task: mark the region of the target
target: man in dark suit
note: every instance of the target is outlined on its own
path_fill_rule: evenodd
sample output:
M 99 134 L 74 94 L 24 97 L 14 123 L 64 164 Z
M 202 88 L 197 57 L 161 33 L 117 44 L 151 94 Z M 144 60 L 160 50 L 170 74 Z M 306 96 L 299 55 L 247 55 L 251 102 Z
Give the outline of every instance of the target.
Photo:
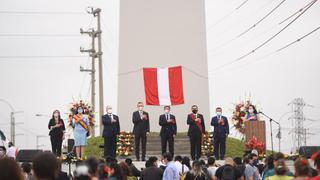
M 191 152 L 191 156 L 192 160 L 195 160 L 200 158 L 201 156 L 201 150 L 202 134 L 206 133 L 205 132 L 205 125 L 203 115 L 198 113 L 198 109 L 197 105 L 194 105 L 191 107 L 192 113 L 188 115 L 187 120 L 187 124 L 189 125 L 188 134 L 188 135 L 190 139 Z
M 161 144 L 162 154 L 166 152 L 167 146 L 167 142 L 169 145 L 169 151 L 173 157 L 174 153 L 174 138 L 177 132 L 176 120 L 174 115 L 170 114 L 170 106 L 164 106 L 164 109 L 165 113 L 159 116 L 159 124 L 161 127 L 160 134 L 161 140 Z
M 103 132 L 102 136 L 104 137 L 104 156 L 106 157 L 110 157 L 115 158 L 116 156 L 116 144 L 117 136 L 120 132 L 120 130 L 119 117 L 116 115 L 112 113 L 112 108 L 111 106 L 107 106 L 106 108 L 107 114 L 103 115 L 102 118 L 102 123 L 104 126 Z
M 135 152 L 137 161 L 140 161 L 140 155 L 139 150 L 140 146 L 140 142 L 141 140 L 142 157 L 142 161 L 145 161 L 146 149 L 147 133 L 151 132 L 150 131 L 149 116 L 147 112 L 143 111 L 144 106 L 142 102 L 138 102 L 137 106 L 138 110 L 134 112 L 132 116 L 132 120 L 134 124 L 133 131 L 133 133 L 135 137 Z
M 225 116 L 222 116 L 222 108 L 218 107 L 217 109 L 216 107 L 216 113 L 217 115 L 212 118 L 211 121 L 211 125 L 214 126 L 213 138 L 214 144 L 214 155 L 217 160 L 220 159 L 224 159 L 224 157 L 226 149 L 226 139 L 229 133 L 229 129 L 228 120 Z

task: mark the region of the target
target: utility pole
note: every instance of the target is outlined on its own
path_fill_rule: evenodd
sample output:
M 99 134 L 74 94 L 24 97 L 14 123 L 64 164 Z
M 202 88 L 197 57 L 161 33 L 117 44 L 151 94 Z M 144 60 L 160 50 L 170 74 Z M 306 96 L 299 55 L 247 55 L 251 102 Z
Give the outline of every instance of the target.
M 93 112 L 95 112 L 95 74 L 96 70 L 95 65 L 95 59 L 97 56 L 97 54 L 95 48 L 95 40 L 97 32 L 92 28 L 87 31 L 83 31 L 82 27 L 80 30 L 81 35 L 82 34 L 88 34 L 91 38 L 91 49 L 86 50 L 81 47 L 80 48 L 80 52 L 90 53 L 89 54 L 89 55 L 92 59 L 92 68 L 90 69 L 84 69 L 84 68 L 80 66 L 80 71 L 83 72 L 90 72 L 91 76 L 91 107 Z M 93 127 L 93 136 L 95 136 L 95 127 Z
M 102 132 L 102 125 L 101 116 L 103 115 L 104 111 L 104 101 L 103 82 L 103 72 L 102 51 L 102 45 L 101 40 L 102 42 L 101 35 L 102 32 L 101 27 L 101 10 L 100 8 L 94 9 L 91 6 L 87 12 L 95 17 L 97 17 L 97 28 L 96 35 L 98 39 L 98 50 L 97 54 L 98 58 L 98 62 L 99 68 L 98 66 L 99 72 L 99 106 L 100 124 L 100 135 Z

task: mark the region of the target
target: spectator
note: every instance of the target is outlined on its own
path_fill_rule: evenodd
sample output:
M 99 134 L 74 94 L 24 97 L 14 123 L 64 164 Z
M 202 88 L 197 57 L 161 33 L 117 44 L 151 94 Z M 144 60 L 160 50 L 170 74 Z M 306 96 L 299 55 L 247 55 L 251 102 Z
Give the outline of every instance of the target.
M 128 158 L 125 160 L 125 161 L 127 165 L 128 165 L 131 170 L 133 176 L 138 177 L 140 177 L 141 171 L 137 169 L 133 163 L 132 164 L 132 159 Z
M 191 171 L 187 172 L 186 177 L 185 175 L 185 180 L 206 180 L 206 176 L 202 169 L 201 163 L 198 161 L 194 161 L 192 165 L 192 167 Z
M 269 155 L 265 160 L 265 165 L 264 170 L 262 174 L 262 179 L 265 179 L 265 175 L 268 170 L 274 169 L 274 160 L 273 155 Z
M 310 178 L 310 180 L 320 180 L 320 151 L 315 153 L 314 153 L 311 158 L 314 162 L 314 166 L 315 166 L 318 172 L 318 175 L 313 177 L 314 178 Z
M 175 156 L 175 160 L 174 158 L 175 164 L 179 172 L 180 176 L 184 174 L 189 171 L 189 168 L 184 164 L 182 164 L 182 156 L 178 155 L 179 156 Z
M 273 162 L 274 166 L 277 166 L 278 162 L 278 161 L 283 160 L 285 159 L 284 155 L 282 153 L 278 152 L 279 153 L 275 153 L 273 156 Z M 267 170 L 264 174 L 264 176 L 262 180 L 265 180 L 267 177 L 275 175 L 275 168 L 274 168 Z M 288 171 L 287 170 L 287 175 L 292 176 L 293 178 L 294 174 L 292 172 Z
M 202 170 L 205 175 L 206 180 L 207 179 L 211 179 L 211 178 L 207 169 L 207 167 L 205 162 L 202 158 L 202 160 L 199 160 L 201 167 Z
M 132 174 L 131 170 L 128 165 L 124 162 L 120 162 L 120 164 L 119 164 L 122 170 L 124 175 L 124 179 L 127 180 L 136 180 L 138 179 L 134 176 Z
M 300 158 L 296 159 L 296 160 L 294 164 L 295 172 L 295 178 L 293 179 L 298 180 L 305 180 L 309 178 L 310 176 L 311 178 L 311 168 L 307 159 L 305 158 Z
M 216 168 L 215 162 L 215 158 L 213 157 L 209 157 L 208 160 L 208 167 L 207 169 L 209 173 L 210 178 L 211 177 L 210 179 L 213 179 L 215 175 L 215 173 L 218 168 L 217 166 Z
M 34 178 L 31 172 L 32 168 L 31 164 L 26 162 L 25 162 L 21 164 L 21 168 L 25 178 L 25 180 L 34 180 Z
M 0 146 L 0 159 L 4 157 L 6 157 L 6 150 L 5 146 Z
M 244 176 L 245 166 L 242 162 L 242 159 L 239 157 L 235 157 L 233 160 L 235 164 L 235 168 L 239 170 L 241 174 L 241 176 Z
M 141 177 L 140 180 L 147 180 L 151 179 L 154 180 L 161 180 L 163 175 L 163 170 L 157 167 L 158 166 L 157 161 L 158 160 L 157 157 L 150 157 L 148 161 L 148 162 L 150 165 L 150 166 L 145 168 L 141 173 Z
M 10 158 L 16 159 L 16 155 L 17 156 L 19 151 L 17 147 L 16 148 L 12 142 L 9 142 L 8 144 L 7 157 L 12 157 Z
M 3 180 L 24 180 L 24 177 L 20 168 L 16 161 L 11 158 L 5 157 L 4 157 L 0 159 L 0 179 Z
M 255 166 L 257 159 L 258 158 L 256 154 L 252 153 L 248 155 L 248 160 L 246 160 L 245 165 L 245 169 L 244 174 L 245 180 L 258 180 L 262 179 L 260 177 L 258 168 Z
M 186 156 L 184 156 L 182 160 L 182 164 L 186 165 L 190 171 L 191 167 L 190 162 L 190 158 Z
M 92 178 L 97 177 L 98 177 L 98 165 L 99 163 L 97 159 L 93 157 L 89 157 L 85 162 L 85 163 L 88 167 L 89 169 L 89 173 Z
M 42 152 L 44 153 L 38 153 L 33 160 L 33 167 L 34 175 L 37 180 L 55 180 L 58 176 L 59 168 L 58 161 L 55 155 L 51 153 L 47 152 Z
M 120 166 L 115 162 L 111 162 L 109 165 L 110 171 L 109 176 L 109 180 L 125 180 L 124 177 L 123 171 L 122 170 Z
M 225 159 L 225 164 L 217 169 L 216 171 L 215 178 L 213 179 L 226 180 L 237 180 L 241 178 L 241 173 L 238 169 L 234 167 L 234 162 L 232 158 L 228 157 L 226 158 Z
M 91 180 L 89 172 L 89 167 L 87 165 L 83 164 L 79 164 L 76 168 L 74 172 L 74 179 L 77 180 Z
M 167 165 L 166 166 L 163 176 L 163 180 L 179 180 L 180 178 L 178 169 L 176 167 L 174 162 L 173 161 L 171 154 L 168 152 L 167 152 L 163 154 L 162 157 L 163 164 Z
M 274 169 L 275 175 L 271 176 L 267 176 L 266 179 L 267 180 L 290 180 L 294 177 L 290 176 L 288 176 L 288 169 L 285 163 L 284 159 L 280 159 L 279 161 L 278 159 Z
M 59 173 L 58 171 L 58 176 L 57 180 L 70 180 L 70 179 L 67 173 L 62 171 L 62 162 L 58 162 L 58 169 Z
M 105 165 L 104 163 L 100 163 L 98 166 L 98 179 L 101 180 L 106 180 L 108 179 L 108 175 L 110 171 L 110 168 Z

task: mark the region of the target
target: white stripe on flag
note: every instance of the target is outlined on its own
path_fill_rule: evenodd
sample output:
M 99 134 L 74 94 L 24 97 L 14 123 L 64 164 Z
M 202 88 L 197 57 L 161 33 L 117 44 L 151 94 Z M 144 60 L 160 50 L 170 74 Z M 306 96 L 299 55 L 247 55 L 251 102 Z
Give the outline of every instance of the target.
M 169 86 L 169 77 L 168 68 L 158 68 L 157 71 L 157 76 L 158 88 L 158 92 L 159 104 L 162 105 L 171 105 L 170 93 Z

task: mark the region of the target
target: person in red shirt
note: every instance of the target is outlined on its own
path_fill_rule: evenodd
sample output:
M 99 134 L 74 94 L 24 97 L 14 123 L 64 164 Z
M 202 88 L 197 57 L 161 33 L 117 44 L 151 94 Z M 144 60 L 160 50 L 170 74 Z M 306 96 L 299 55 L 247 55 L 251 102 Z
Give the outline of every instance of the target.
M 320 151 L 316 152 L 316 153 L 312 155 L 311 159 L 314 161 L 314 165 L 316 168 L 318 172 L 318 176 L 316 176 L 308 179 L 311 180 L 320 180 Z

